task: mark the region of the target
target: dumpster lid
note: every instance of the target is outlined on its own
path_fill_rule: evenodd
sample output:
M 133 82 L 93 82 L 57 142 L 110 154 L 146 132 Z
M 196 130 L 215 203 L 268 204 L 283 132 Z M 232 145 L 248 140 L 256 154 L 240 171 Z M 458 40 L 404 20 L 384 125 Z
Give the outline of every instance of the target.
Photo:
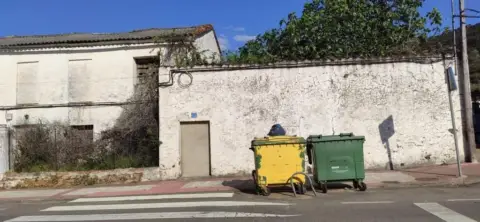
M 354 140 L 365 140 L 365 137 L 363 136 L 354 136 L 354 134 L 352 133 L 342 133 L 338 135 L 330 135 L 326 136 L 322 135 L 310 135 L 307 139 L 307 141 L 312 142 L 316 142 L 335 141 Z
M 303 137 L 291 136 L 270 136 L 272 137 L 256 138 L 252 141 L 252 145 L 254 146 L 265 145 L 272 145 L 291 144 L 300 144 L 305 143 L 305 139 Z

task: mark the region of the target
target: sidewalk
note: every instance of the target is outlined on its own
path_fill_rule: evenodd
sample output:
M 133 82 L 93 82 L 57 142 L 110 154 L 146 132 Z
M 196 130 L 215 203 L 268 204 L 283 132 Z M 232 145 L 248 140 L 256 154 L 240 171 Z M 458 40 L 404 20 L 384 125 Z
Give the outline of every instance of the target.
M 188 193 L 227 191 L 253 193 L 253 183 L 250 177 L 238 177 L 234 178 L 213 178 L 194 180 L 186 180 L 164 181 L 150 182 L 133 185 L 115 186 L 106 186 L 84 187 L 65 189 L 28 189 L 0 191 L 0 200 L 18 200 L 33 199 L 37 200 L 50 199 L 69 199 L 83 197 L 96 197 L 117 196 L 140 195 Z M 396 171 L 367 171 L 365 181 L 369 189 L 388 188 L 396 188 L 418 186 L 456 186 L 467 185 L 475 183 L 480 183 L 480 164 L 463 164 L 462 166 L 464 177 L 460 178 L 456 177 L 457 169 L 457 165 L 434 166 L 409 169 L 404 169 Z
M 381 171 L 383 172 L 375 171 L 367 172 L 366 181 L 371 187 L 379 188 L 386 187 L 397 187 L 420 186 L 459 186 L 480 183 L 480 163 L 465 163 L 461 165 L 463 177 L 457 177 L 458 169 L 456 164 L 450 165 L 432 166 L 415 168 L 403 169 L 396 171 Z

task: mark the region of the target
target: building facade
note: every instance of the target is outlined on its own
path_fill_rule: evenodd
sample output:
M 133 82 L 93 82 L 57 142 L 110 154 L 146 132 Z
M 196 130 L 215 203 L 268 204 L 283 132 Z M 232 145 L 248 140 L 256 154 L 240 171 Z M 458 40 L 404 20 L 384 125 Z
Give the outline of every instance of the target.
M 138 83 L 138 71 L 139 61 L 146 58 L 155 58 L 159 53 L 167 53 L 169 42 L 191 40 L 205 56 L 209 58 L 215 55 L 220 55 L 220 49 L 212 25 L 203 25 L 194 27 L 159 29 L 150 29 L 121 33 L 93 34 L 75 33 L 71 34 L 36 36 L 16 36 L 0 38 L 0 174 L 10 169 L 13 161 L 9 157 L 12 147 L 12 139 L 8 135 L 8 130 L 23 125 L 34 124 L 39 121 L 60 121 L 82 129 L 91 131 L 94 138 L 98 136 L 100 132 L 113 126 L 122 113 L 122 105 L 130 101 Z

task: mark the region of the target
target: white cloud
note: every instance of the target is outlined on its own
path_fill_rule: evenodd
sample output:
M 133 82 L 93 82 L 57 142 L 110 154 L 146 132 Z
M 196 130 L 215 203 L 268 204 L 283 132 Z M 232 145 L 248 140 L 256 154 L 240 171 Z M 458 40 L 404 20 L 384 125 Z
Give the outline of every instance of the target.
M 226 29 L 235 31 L 236 32 L 244 32 L 246 29 L 243 27 L 228 26 L 227 28 L 226 26 Z
M 227 37 L 223 34 L 221 34 L 218 38 L 218 40 L 221 50 L 225 50 L 229 48 L 229 41 Z
M 235 41 L 242 42 L 246 42 L 252 40 L 256 38 L 256 36 L 246 35 L 235 35 L 234 38 Z
M 237 27 L 233 28 L 233 31 L 240 32 L 244 32 L 245 30 L 245 28 L 243 27 Z

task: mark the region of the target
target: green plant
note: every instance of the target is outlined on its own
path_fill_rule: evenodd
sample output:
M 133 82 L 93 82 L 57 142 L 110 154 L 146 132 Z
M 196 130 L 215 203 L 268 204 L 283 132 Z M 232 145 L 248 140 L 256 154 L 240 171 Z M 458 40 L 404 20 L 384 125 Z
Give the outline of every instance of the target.
M 440 32 L 441 16 L 438 10 L 434 9 L 425 16 L 421 15 L 418 10 L 423 4 L 424 0 L 313 0 L 305 3 L 301 17 L 292 12 L 287 18 L 280 21 L 280 27 L 266 32 L 258 36 L 253 40 L 248 42 L 236 52 L 224 54 L 224 61 L 238 63 L 268 63 L 283 60 L 308 60 L 338 58 L 365 57 L 411 54 L 421 53 L 425 50 L 423 46 L 428 36 Z M 426 26 L 429 20 L 431 26 Z

